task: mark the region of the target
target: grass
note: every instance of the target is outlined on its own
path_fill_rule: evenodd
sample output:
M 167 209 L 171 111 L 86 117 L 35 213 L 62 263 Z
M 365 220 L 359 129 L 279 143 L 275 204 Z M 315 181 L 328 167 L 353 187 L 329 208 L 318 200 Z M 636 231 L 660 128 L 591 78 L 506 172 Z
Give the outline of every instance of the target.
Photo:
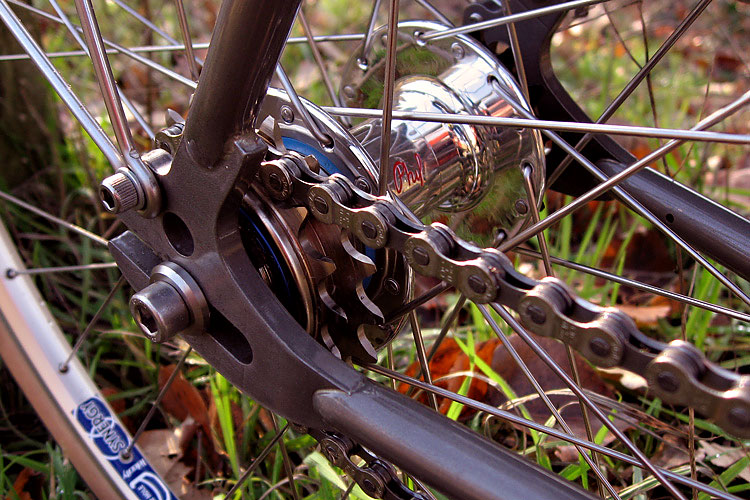
M 126 305 L 132 290 L 119 291 L 97 328 L 84 345 L 81 356 L 98 386 L 108 389 L 108 398 L 131 429 L 143 418 L 159 388 L 159 366 L 176 363 L 183 345 L 156 346 L 138 336 L 123 336 L 119 333 L 136 331 Z M 274 436 L 269 414 L 195 355 L 190 357 L 183 375 L 209 409 L 211 440 L 218 457 L 215 464 L 203 463 L 200 477 L 188 474 L 188 484 L 221 496 Z M 110 168 L 90 140 L 63 115 L 41 119 L 48 136 L 55 137 L 49 163 L 42 166 L 32 183 L 8 186 L 0 174 L 0 188 L 11 191 L 97 233 L 119 232 L 114 220 L 98 211 L 94 185 Z M 46 431 L 30 418 L 31 410 L 3 369 L 0 373 L 2 416 L 0 420 L 0 496 L 13 495 L 12 485 L 29 474 L 24 490 L 42 498 L 90 498 L 94 497 Z M 592 116 L 597 116 L 637 69 L 613 31 L 595 28 L 560 36 L 557 75 Z M 545 233 L 554 255 L 593 267 L 604 266 L 619 274 L 631 273 L 633 241 L 653 228 L 614 204 L 597 203 L 583 219 L 567 218 Z M 654 73 L 653 81 L 660 127 L 686 127 L 722 103 L 732 91 L 730 78 L 716 69 L 710 73 L 699 68 L 705 51 L 692 52 L 683 47 L 663 62 L 665 73 Z M 644 328 L 651 335 L 666 341 L 686 336 L 713 360 L 742 372 L 750 363 L 750 333 L 746 325 L 722 321 L 710 312 L 689 308 L 684 329 L 678 308 Z M 9 221 L 29 266 L 41 267 L 109 261 L 108 251 L 9 205 L 2 205 L 4 221 Z M 114 270 L 37 277 L 36 281 L 67 336 L 74 342 L 119 276 Z M 657 167 L 732 206 L 745 210 L 749 207 L 728 198 L 729 194 L 748 197 L 748 189 L 708 185 L 708 158 L 719 158 L 725 165 L 740 164 L 742 149 L 715 145 L 685 146 Z M 318 452 L 311 437 L 290 430 L 283 439 L 299 473 L 298 487 L 306 498 L 339 499 L 349 481 Z M 562 444 L 543 435 L 499 427 L 497 438 L 512 440 L 516 450 L 545 467 L 588 488 L 595 488 L 595 477 L 580 458 L 567 463 L 556 456 Z M 477 355 L 476 346 L 495 337 L 476 307 L 468 305 L 451 334 L 469 361 L 469 370 L 487 377 L 510 402 L 524 399 L 486 360 Z M 368 11 L 365 4 L 336 0 L 318 0 L 322 14 L 307 14 L 318 33 L 361 30 Z M 235 498 L 290 498 L 282 457 L 277 446 Z M 587 300 L 614 307 L 632 299 L 635 306 L 647 303 L 624 287 L 556 267 L 559 276 Z M 158 129 L 161 110 L 169 106 L 185 111 L 185 92 L 154 75 L 137 75 L 142 80 L 129 84 L 130 93 L 149 93 L 149 118 Z M 287 47 L 283 61 L 300 92 L 315 102 L 329 103 L 324 87 L 309 64 L 312 55 L 304 44 Z M 625 499 L 662 495 L 652 479 L 611 460 L 604 460 L 605 467 Z M 683 412 L 618 386 L 617 395 L 624 402 L 665 421 L 671 429 L 685 430 L 688 418 Z M 738 475 L 748 467 L 747 454 L 730 465 L 719 466 L 707 461 L 701 464 L 706 479 L 741 496 L 750 486 Z M 694 297 L 735 307 L 740 305 L 724 293 L 710 275 L 686 262 L 685 281 Z M 646 50 L 637 28 L 637 11 L 631 6 L 612 15 L 634 59 L 643 63 Z M 643 117 L 651 117 L 649 93 L 640 88 L 614 119 L 628 123 L 644 123 Z M 95 95 L 88 66 L 83 59 L 59 64 L 61 71 L 75 75 L 74 87 L 86 96 Z M 732 439 L 708 421 L 696 418 L 695 425 L 699 440 L 718 442 L 735 450 L 748 445 Z M 645 427 L 628 430 L 630 437 L 652 457 L 665 447 L 663 435 Z M 407 334 L 393 342 L 396 364 L 402 368 L 414 363 L 417 356 Z M 49 51 L 70 49 L 70 38 L 48 28 L 41 38 Z M 158 413 L 149 430 L 182 428 L 183 420 L 166 410 Z M 111 38 L 140 35 L 134 24 L 103 24 Z M 728 1 L 712 5 L 709 19 L 724 18 L 739 5 Z M 540 277 L 539 263 L 516 255 L 516 266 Z M 200 14 L 191 28 L 197 33 L 208 33 L 210 9 Z M 343 64 L 350 54 L 348 50 L 328 49 L 332 67 Z M 722 126 L 728 131 L 745 131 L 746 113 Z M 488 423 L 477 414 L 464 422 L 481 433 Z M 423 332 L 429 343 L 441 329 L 439 321 L 426 325 Z M 116 6 L 104 2 L 103 23 L 117 15 Z M 199 438 L 195 436 L 185 450 L 186 456 L 200 452 Z M 451 404 L 447 416 L 462 421 L 462 406 Z M 664 37 L 663 29 L 649 41 L 650 54 Z M 469 393 L 472 378 L 464 377 L 457 392 Z M 595 441 L 601 443 L 608 439 L 606 428 L 596 430 Z M 513 407 L 528 419 L 532 417 L 523 401 Z M 691 38 L 704 37 L 707 26 L 697 25 Z M 650 8 L 646 16 L 668 26 L 667 22 Z M 355 487 L 349 498 L 367 499 L 359 487 Z M 747 81 L 747 73 L 739 70 L 733 76 L 738 83 Z M 544 210 L 552 210 L 557 200 L 547 197 Z M 97 110 L 101 123 L 109 129 L 103 108 Z M 166 18 L 173 7 L 169 1 L 162 6 Z M 681 464 L 674 472 L 690 474 L 689 468 Z M 634 146 L 649 148 L 657 146 L 657 140 Z M 161 63 L 173 64 L 168 56 L 156 56 Z M 148 43 L 148 34 L 129 42 Z M 142 147 L 149 146 L 142 134 L 136 137 Z M 494 316 L 507 335 L 510 329 Z M 745 25 L 731 27 L 744 34 Z M 164 25 L 176 34 L 176 25 Z M 204 463 L 210 459 L 203 448 Z M 437 306 L 442 314 L 446 302 Z M 747 282 L 739 284 L 750 292 Z M 450 295 L 448 305 L 458 298 Z

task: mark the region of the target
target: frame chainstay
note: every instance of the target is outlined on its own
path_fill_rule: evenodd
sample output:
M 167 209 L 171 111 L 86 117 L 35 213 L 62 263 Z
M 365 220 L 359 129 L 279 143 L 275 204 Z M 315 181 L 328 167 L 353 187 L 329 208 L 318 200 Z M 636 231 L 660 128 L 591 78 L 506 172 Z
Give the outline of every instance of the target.
M 537 281 L 518 273 L 505 255 L 493 248 L 482 249 L 459 238 L 447 226 L 437 223 L 427 226 L 406 218 L 387 196 L 377 197 L 360 190 L 347 177 L 337 174 L 326 177 L 313 172 L 310 167 L 317 169 L 315 158 L 291 153 L 262 163 L 258 175 L 265 190 L 277 201 L 305 207 L 321 222 L 335 224 L 352 233 L 366 246 L 377 249 L 387 247 L 400 252 L 415 271 L 423 275 L 442 279 L 475 303 L 495 303 L 516 310 L 524 326 L 535 334 L 557 339 L 572 347 L 595 365 L 606 368 L 620 367 L 646 377 L 650 391 L 668 403 L 692 407 L 730 433 L 743 438 L 750 438 L 750 376 L 742 376 L 722 368 L 711 362 L 691 344 L 678 340 L 665 344 L 651 339 L 638 330 L 633 320 L 617 309 L 600 307 L 579 297 L 559 280 L 548 278 Z

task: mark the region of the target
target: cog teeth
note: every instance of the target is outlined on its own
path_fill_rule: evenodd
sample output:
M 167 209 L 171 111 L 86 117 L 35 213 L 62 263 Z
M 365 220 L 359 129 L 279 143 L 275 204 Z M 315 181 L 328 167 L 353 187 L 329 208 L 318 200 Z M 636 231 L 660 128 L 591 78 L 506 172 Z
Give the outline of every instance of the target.
M 368 338 L 365 331 L 365 325 L 360 325 L 357 329 L 357 337 L 361 346 L 364 350 L 372 359 L 367 361 L 373 362 L 377 362 L 377 353 Z
M 335 344 L 335 343 L 331 337 L 327 324 L 326 326 L 325 324 L 321 330 L 321 337 L 323 341 L 326 346 L 334 355 L 340 359 L 342 359 L 341 353 L 339 349 Z
M 329 293 L 326 286 L 325 282 L 323 282 L 318 285 L 318 290 L 321 300 L 327 308 L 344 321 L 348 322 L 348 318 L 345 311 L 339 306 Z
M 361 281 L 356 285 L 357 296 L 361 304 L 371 315 L 375 317 L 378 323 L 383 323 L 385 319 L 383 314 L 381 310 L 369 297 L 364 289 L 363 282 Z
M 341 243 L 346 252 L 357 264 L 357 266 L 364 276 L 372 276 L 377 270 L 377 269 L 373 261 L 366 255 L 358 251 L 351 242 L 348 232 L 342 230 L 341 235 Z

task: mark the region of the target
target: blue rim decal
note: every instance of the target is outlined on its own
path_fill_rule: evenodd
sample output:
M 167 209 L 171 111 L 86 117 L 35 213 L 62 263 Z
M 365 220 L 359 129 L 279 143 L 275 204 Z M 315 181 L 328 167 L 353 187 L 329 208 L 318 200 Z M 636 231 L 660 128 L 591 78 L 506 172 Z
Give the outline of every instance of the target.
M 137 497 L 143 500 L 178 500 L 162 479 L 155 471 L 137 448 L 133 449 L 129 460 L 122 460 L 120 453 L 127 448 L 130 439 L 122 426 L 112 414 L 108 406 L 100 398 L 92 397 L 79 405 L 74 412 L 77 420 L 97 448 Z

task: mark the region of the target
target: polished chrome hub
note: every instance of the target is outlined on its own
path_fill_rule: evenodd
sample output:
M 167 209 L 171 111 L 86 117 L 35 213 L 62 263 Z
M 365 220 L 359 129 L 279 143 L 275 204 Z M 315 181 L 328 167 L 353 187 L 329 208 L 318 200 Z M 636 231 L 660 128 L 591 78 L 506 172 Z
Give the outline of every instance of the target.
M 391 148 L 390 163 L 385 170 L 391 191 L 422 217 L 434 210 L 450 213 L 459 213 L 478 208 L 492 217 L 492 226 L 510 236 L 527 220 L 528 210 L 518 210 L 527 197 L 520 167 L 529 165 L 533 170 L 533 183 L 538 195 L 544 183 L 544 158 L 541 137 L 538 130 L 400 120 L 393 120 L 391 128 Z M 400 23 L 396 67 L 396 79 L 394 93 L 394 111 L 445 114 L 448 121 L 451 114 L 466 114 L 493 117 L 519 117 L 504 96 L 528 107 L 520 90 L 510 74 L 485 47 L 468 37 L 458 36 L 424 43 L 419 38 L 420 33 L 446 28 L 441 25 L 423 20 Z M 364 66 L 356 55 L 349 62 L 343 74 L 341 95 L 348 106 L 378 108 L 382 104 L 386 27 L 379 29 L 374 36 L 375 44 Z M 356 126 L 351 132 L 374 159 L 380 158 L 382 119 L 370 119 Z M 473 234 L 486 244 L 491 243 L 480 234 Z

